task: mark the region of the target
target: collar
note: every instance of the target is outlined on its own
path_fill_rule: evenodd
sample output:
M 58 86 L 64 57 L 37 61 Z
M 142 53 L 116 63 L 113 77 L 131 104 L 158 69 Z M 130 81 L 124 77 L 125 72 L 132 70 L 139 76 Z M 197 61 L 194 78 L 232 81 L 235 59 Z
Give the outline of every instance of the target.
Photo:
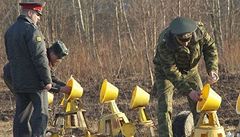
M 194 32 L 193 33 L 193 37 L 195 42 L 196 42 L 202 39 L 204 35 L 202 30 L 198 27 L 196 31 Z
M 32 18 L 31 20 L 28 16 L 24 15 L 18 15 L 20 16 L 16 19 L 19 20 L 24 20 L 28 22 L 36 27 L 38 27 L 33 23 Z

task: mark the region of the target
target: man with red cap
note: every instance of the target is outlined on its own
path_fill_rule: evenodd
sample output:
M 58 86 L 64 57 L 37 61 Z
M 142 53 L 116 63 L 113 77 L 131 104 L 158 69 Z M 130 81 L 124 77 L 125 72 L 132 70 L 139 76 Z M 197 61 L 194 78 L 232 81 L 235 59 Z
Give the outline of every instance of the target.
M 26 3 L 19 3 L 20 6 L 22 6 L 22 9 L 29 9 L 35 11 L 41 16 L 42 14 L 42 10 L 45 5 L 45 1 L 44 3 L 36 2 L 30 2 Z
M 44 37 L 41 32 L 37 26 L 37 22 L 39 21 L 42 14 L 42 10 L 45 4 L 46 3 L 30 2 L 20 3 L 22 11 L 17 20 L 13 25 L 11 25 L 5 34 L 5 44 L 7 57 L 11 68 L 10 75 L 12 80 L 13 90 L 15 91 L 16 103 L 16 111 L 14 119 L 13 127 L 13 131 L 14 137 L 40 137 L 45 136 L 45 131 L 47 126 L 48 118 L 48 106 L 47 91 L 52 88 L 52 82 L 48 58 L 47 59 L 47 55 Z M 26 111 L 30 102 L 33 107 L 33 112 Z M 30 123 L 25 121 L 29 121 L 31 119 Z

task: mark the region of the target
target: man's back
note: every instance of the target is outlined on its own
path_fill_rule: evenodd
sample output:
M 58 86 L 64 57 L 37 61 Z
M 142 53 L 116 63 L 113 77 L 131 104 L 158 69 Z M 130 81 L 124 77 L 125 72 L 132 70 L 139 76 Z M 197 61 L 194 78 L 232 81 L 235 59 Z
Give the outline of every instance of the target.
M 12 77 L 14 90 L 17 92 L 30 92 L 33 90 L 42 90 L 46 83 L 51 83 L 49 67 L 48 66 L 48 60 L 46 54 L 46 49 L 43 35 L 33 24 L 29 18 L 23 15 L 20 15 L 17 20 L 8 30 L 5 35 L 5 41 L 6 51 L 11 68 L 11 75 Z

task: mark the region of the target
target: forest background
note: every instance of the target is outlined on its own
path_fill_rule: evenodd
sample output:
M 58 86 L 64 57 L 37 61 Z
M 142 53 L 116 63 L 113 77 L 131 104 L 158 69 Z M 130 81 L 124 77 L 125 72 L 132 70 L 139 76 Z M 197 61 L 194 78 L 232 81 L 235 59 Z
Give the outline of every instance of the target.
M 105 78 L 120 89 L 120 94 L 118 103 L 123 110 L 129 109 L 128 104 L 131 98 L 131 92 L 135 85 L 138 85 L 150 93 L 154 80 L 154 68 L 152 60 L 154 56 L 159 33 L 167 27 L 171 20 L 178 16 L 182 16 L 190 18 L 194 20 L 203 22 L 209 33 L 215 40 L 219 53 L 219 67 L 220 81 L 226 78 L 239 75 L 240 69 L 240 65 L 239 61 L 240 55 L 240 0 L 45 0 L 46 4 L 39 25 L 45 37 L 48 47 L 56 40 L 62 40 L 70 50 L 70 54 L 63 61 L 58 67 L 56 71 L 58 76 L 65 81 L 72 75 L 83 86 L 85 101 L 91 102 L 94 107 L 85 102 L 85 106 L 94 110 L 89 111 L 97 113 L 95 119 L 100 116 L 102 111 L 95 104 L 99 103 L 98 98 L 102 82 Z M 19 4 L 20 0 L 0 0 L 0 44 L 1 48 L 0 53 L 0 68 L 2 68 L 7 61 L 4 43 L 4 34 L 9 26 L 14 23 L 20 11 Z M 203 80 L 207 77 L 203 61 L 200 66 L 200 69 Z M 155 103 L 152 104 L 153 119 L 156 119 L 155 112 Z M 215 88 L 225 86 L 220 84 Z M 236 89 L 234 93 L 238 93 L 238 89 Z M 6 110 L 3 107 L 2 111 Z

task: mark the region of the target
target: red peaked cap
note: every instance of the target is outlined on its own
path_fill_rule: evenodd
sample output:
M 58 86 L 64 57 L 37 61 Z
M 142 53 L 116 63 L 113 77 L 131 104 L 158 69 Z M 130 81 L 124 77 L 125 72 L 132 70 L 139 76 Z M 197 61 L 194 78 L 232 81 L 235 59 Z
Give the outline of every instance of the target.
M 42 2 L 25 2 L 23 3 L 19 3 L 20 6 L 22 6 L 22 9 L 28 9 L 33 10 L 37 12 L 38 12 L 38 14 L 42 15 L 42 11 L 44 6 L 45 6 L 45 2 L 41 3 Z

